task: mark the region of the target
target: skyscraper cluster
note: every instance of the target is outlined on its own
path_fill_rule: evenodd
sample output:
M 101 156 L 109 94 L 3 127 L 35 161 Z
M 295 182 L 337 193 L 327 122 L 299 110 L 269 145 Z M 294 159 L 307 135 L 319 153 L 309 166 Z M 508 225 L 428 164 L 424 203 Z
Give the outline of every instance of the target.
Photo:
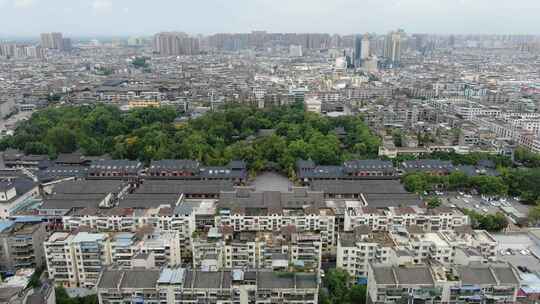
M 4 44 L 0 44 L 0 56 L 4 57 L 19 58 L 23 58 L 27 57 L 34 58 L 45 58 L 45 51 L 42 47 L 38 46 L 25 45 L 15 44 L 10 44 L 6 43 Z
M 54 32 L 50 33 L 42 33 L 41 36 L 41 47 L 46 48 L 44 49 L 66 50 L 70 50 L 72 46 L 71 43 L 71 39 L 63 37 L 62 33 Z
M 199 39 L 188 36 L 186 33 L 176 32 L 162 32 L 154 35 L 154 51 L 162 55 L 191 55 L 198 54 L 200 50 Z
M 292 45 L 297 45 L 301 46 L 303 50 L 331 48 L 332 44 L 332 35 L 321 33 L 271 33 L 264 31 L 254 31 L 250 33 L 223 33 L 212 35 L 207 38 L 209 47 L 213 49 L 238 50 L 242 49 L 253 48 L 258 49 L 277 46 L 288 47 Z
M 354 63 L 355 67 L 360 67 L 364 61 L 368 59 L 370 55 L 370 39 L 369 34 L 365 33 L 367 34 L 361 35 L 355 35 L 354 40 Z
M 401 44 L 402 36 L 405 36 L 404 31 L 400 29 L 400 30 L 389 32 L 385 38 L 384 44 L 383 57 L 386 57 L 387 62 L 393 66 L 399 66 L 401 59 Z

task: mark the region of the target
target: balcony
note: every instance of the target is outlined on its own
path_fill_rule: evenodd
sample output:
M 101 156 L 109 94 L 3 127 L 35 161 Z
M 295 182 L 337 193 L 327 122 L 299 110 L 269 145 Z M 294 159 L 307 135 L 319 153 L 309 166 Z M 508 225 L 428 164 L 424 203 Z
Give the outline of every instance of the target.
M 32 243 L 28 242 L 21 243 L 19 242 L 17 243 L 13 243 L 12 242 L 11 247 L 15 249 L 24 248 L 32 247 Z
M 101 259 L 101 255 L 95 254 L 90 255 L 86 254 L 84 254 L 80 257 L 84 260 L 95 260 L 100 261 Z
M 438 289 L 422 289 L 418 290 L 415 290 L 413 293 L 413 298 L 416 299 L 421 299 L 426 300 L 431 298 L 440 297 L 442 294 L 442 290 Z
M 383 294 L 386 296 L 389 297 L 407 297 L 408 295 L 404 290 L 400 289 L 388 289 L 390 290 L 385 290 L 387 291 Z

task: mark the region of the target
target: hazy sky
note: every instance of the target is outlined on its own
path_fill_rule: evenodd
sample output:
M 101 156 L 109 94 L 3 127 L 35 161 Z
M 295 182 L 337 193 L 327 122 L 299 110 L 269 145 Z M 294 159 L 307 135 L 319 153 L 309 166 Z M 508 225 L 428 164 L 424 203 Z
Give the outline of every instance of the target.
M 189 33 L 246 32 L 253 30 L 267 30 L 273 32 L 324 32 L 331 33 L 384 32 L 400 27 L 411 33 L 501 33 L 540 34 L 540 0 L 190 0 L 0 0 L 0 35 L 17 35 L 34 36 L 47 31 L 60 31 L 70 35 L 91 35 L 152 34 L 159 31 L 172 30 L 184 31 Z

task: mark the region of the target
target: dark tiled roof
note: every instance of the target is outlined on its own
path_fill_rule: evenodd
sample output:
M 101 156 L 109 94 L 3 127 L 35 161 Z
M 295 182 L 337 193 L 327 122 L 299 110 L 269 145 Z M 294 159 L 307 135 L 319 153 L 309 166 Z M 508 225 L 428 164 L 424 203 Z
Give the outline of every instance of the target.
M 104 288 L 109 289 L 116 288 L 118 285 L 122 288 L 155 288 L 158 278 L 159 280 L 160 270 L 148 270 L 105 270 L 102 274 L 98 283 L 98 288 Z
M 62 166 L 54 165 L 56 166 L 49 167 L 43 170 L 40 170 L 37 174 L 38 179 L 42 182 L 51 182 L 49 181 L 60 179 L 72 177 L 78 178 L 82 178 L 86 176 L 88 172 L 88 167 L 84 166 Z
M 221 180 L 212 181 L 190 180 L 145 180 L 143 184 L 135 191 L 140 194 L 144 193 L 147 194 L 176 194 L 180 193 L 191 194 L 218 194 L 222 191 L 230 191 L 233 189 L 233 185 L 231 181 Z
M 407 161 L 403 162 L 402 167 L 406 172 L 423 171 L 452 171 L 454 168 L 453 164 L 449 161 L 445 161 L 432 159 L 425 159 L 423 160 L 417 160 Z
M 89 162 L 82 154 L 83 153 L 75 152 L 73 153 L 63 153 L 59 154 L 55 162 L 58 164 L 83 164 Z
M 399 267 L 394 267 L 397 279 L 399 283 L 405 285 L 409 284 L 414 285 L 433 285 L 434 283 L 433 277 L 429 267 L 425 266 L 421 266 L 419 267 L 409 267 L 405 268 Z
M 97 174 L 109 172 L 120 172 L 126 174 L 136 174 L 143 168 L 142 163 L 137 161 L 123 160 L 95 160 L 90 164 L 89 174 Z
M 398 284 L 403 285 L 433 285 L 434 283 L 433 277 L 431 272 L 428 266 L 424 266 L 398 267 L 390 266 L 374 265 L 373 270 L 375 278 L 377 284 L 390 285 L 394 285 Z
M 317 288 L 317 282 L 316 275 L 312 274 L 305 274 L 295 273 L 280 275 L 279 273 L 268 271 L 259 271 L 257 274 L 257 289 L 272 289 L 311 288 Z
M 316 180 L 311 183 L 311 189 L 315 191 L 322 191 L 326 193 L 347 194 L 355 194 L 359 193 L 370 194 L 404 194 L 408 193 L 400 182 L 396 180 Z
M 192 160 L 175 160 L 170 159 L 166 160 L 162 160 L 152 161 L 149 168 L 149 172 L 173 171 L 181 171 L 198 172 L 200 166 L 199 162 Z
M 14 184 L 8 181 L 0 181 L 0 191 L 5 192 L 9 190 L 14 188 Z
M 44 199 L 40 209 L 44 210 L 49 209 L 58 209 L 69 210 L 75 208 L 92 208 L 96 209 L 99 207 L 99 203 L 103 201 L 108 194 L 103 193 L 101 194 L 58 194 Z
M 463 266 L 458 269 L 459 276 L 462 283 L 467 285 L 471 285 L 498 284 L 490 269 L 486 266 L 478 267 L 480 266 L 473 267 L 467 266 Z
M 317 166 L 310 170 L 301 171 L 297 173 L 299 178 L 341 178 L 345 176 L 344 170 L 342 166 Z
M 137 209 L 150 208 L 156 208 L 163 205 L 167 205 L 171 207 L 175 207 L 180 197 L 180 194 L 146 194 L 132 193 L 134 194 L 129 194 L 123 199 L 119 201 L 119 208 L 133 208 Z
M 492 268 L 498 280 L 501 284 L 507 284 L 518 285 L 519 283 L 518 279 L 515 274 L 511 267 L 512 266 L 507 265 L 505 266 L 493 266 Z
M 379 171 L 392 172 L 394 171 L 394 167 L 392 161 L 374 160 L 351 160 L 353 161 L 348 161 L 344 163 L 345 172 L 351 173 L 360 171 L 365 170 Z
M 22 177 L 18 178 L 10 179 L 9 182 L 5 181 L 1 182 L 4 186 L 2 187 L 6 188 L 15 187 L 16 192 L 16 196 L 9 201 L 7 202 L 9 202 L 13 201 L 17 199 L 21 196 L 27 193 L 37 186 L 37 183 L 29 179 L 24 177 Z M 5 202 L 0 202 L 0 203 L 4 203 Z
M 365 196 L 368 206 L 379 208 L 389 207 L 406 206 L 417 206 L 421 204 L 421 200 L 419 199 L 418 195 L 409 193 L 407 194 L 393 194 L 366 194 Z
M 312 206 L 319 207 L 324 206 L 324 198 L 322 192 L 309 191 L 304 188 L 294 188 L 292 192 L 267 191 L 263 192 L 256 192 L 251 189 L 241 188 L 237 188 L 237 191 L 222 192 L 218 204 L 219 208 L 227 208 L 232 209 L 236 207 L 249 208 L 258 208 L 277 209 L 281 208 L 296 209 L 301 209 L 305 206 Z
M 53 192 L 60 194 L 99 194 L 118 193 L 125 185 L 125 183 L 121 181 L 114 181 L 106 180 L 108 181 L 96 180 L 83 180 L 79 181 L 66 181 L 55 185 Z
M 188 288 L 202 288 L 200 289 L 209 288 L 217 289 L 219 288 L 223 288 L 227 289 L 231 287 L 232 281 L 231 273 L 229 271 L 219 272 L 209 272 L 197 271 L 187 270 L 185 276 L 184 281 L 184 285 Z
M 390 285 L 394 285 L 397 283 L 396 278 L 392 269 L 392 267 L 382 266 L 373 266 L 374 281 L 378 283 L 376 284 Z

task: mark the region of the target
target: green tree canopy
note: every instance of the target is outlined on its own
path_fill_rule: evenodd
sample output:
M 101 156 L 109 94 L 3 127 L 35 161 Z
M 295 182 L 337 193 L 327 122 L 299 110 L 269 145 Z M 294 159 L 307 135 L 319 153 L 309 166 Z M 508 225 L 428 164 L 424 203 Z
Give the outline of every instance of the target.
M 147 162 L 156 159 L 194 159 L 209 165 L 223 165 L 234 159 L 245 159 L 251 171 L 260 170 L 270 165 L 276 166 L 285 173 L 292 174 L 297 159 L 311 159 L 320 164 L 335 165 L 352 158 L 372 158 L 377 156 L 379 140 L 364 123 L 361 117 L 332 118 L 305 112 L 300 102 L 292 105 L 261 110 L 243 105 L 233 104 L 180 124 L 173 123 L 179 113 L 169 107 L 135 109 L 124 113 L 115 107 L 103 105 L 51 107 L 34 113 L 30 119 L 18 126 L 14 135 L 0 140 L 0 148 L 5 149 L 11 147 L 35 154 L 49 153 L 53 157 L 59 153 L 66 153 L 80 150 L 87 155 L 93 156 L 107 153 L 116 158 L 139 160 Z M 347 135 L 343 138 L 337 138 L 334 128 L 343 128 Z M 264 129 L 274 129 L 274 134 L 269 136 L 259 133 Z
M 439 207 L 442 205 L 442 202 L 440 198 L 436 197 L 430 197 L 427 201 L 427 207 L 431 209 Z

